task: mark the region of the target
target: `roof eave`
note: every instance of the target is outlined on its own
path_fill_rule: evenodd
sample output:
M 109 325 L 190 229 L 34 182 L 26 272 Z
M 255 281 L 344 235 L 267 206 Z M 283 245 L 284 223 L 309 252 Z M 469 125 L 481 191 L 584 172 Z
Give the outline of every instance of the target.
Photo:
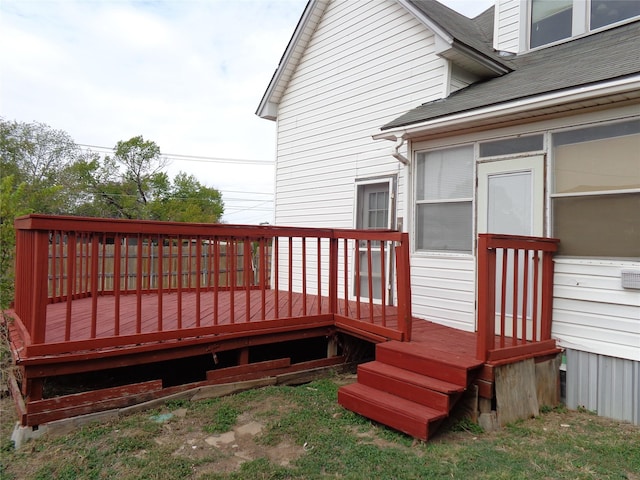
M 300 58 L 300 52 L 304 50 L 322 14 L 328 3 L 328 0 L 309 0 L 292 36 L 275 71 L 255 113 L 262 118 L 273 120 L 277 119 L 277 106 L 280 100 L 282 93 L 286 87 L 297 64 Z
M 582 85 L 577 87 L 509 101 L 455 113 L 412 124 L 388 128 L 371 136 L 375 140 L 382 139 L 396 141 L 400 138 L 407 139 L 435 135 L 460 129 L 495 126 L 497 118 L 501 124 L 523 118 L 530 118 L 537 113 L 541 115 L 573 110 L 573 105 L 579 104 L 581 108 L 587 106 L 588 102 L 594 102 L 595 106 L 598 99 L 627 94 L 631 98 L 640 98 L 640 73 L 589 85 Z

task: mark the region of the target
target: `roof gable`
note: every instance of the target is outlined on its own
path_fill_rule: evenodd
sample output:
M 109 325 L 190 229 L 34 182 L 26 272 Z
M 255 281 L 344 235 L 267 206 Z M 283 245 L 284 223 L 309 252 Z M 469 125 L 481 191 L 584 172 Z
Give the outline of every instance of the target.
M 474 19 L 470 19 L 433 0 L 395 0 L 401 5 L 427 28 L 435 34 L 437 53 L 466 70 L 482 77 L 501 75 L 510 71 L 508 65 L 495 56 L 491 48 L 491 42 L 486 35 L 484 26 L 488 17 L 482 14 Z M 256 111 L 257 116 L 272 120 L 277 119 L 277 107 L 296 68 L 327 6 L 331 0 L 309 0 L 300 20 Z M 492 7 L 485 13 L 494 11 Z M 475 20 L 483 18 L 480 23 Z

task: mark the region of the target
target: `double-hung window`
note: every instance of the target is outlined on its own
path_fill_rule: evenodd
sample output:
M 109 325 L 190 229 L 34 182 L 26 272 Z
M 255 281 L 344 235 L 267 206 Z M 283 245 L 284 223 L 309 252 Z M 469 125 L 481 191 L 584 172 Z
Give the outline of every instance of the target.
M 416 202 L 415 207 L 416 223 L 415 242 L 417 250 L 430 251 L 472 253 L 472 229 L 473 221 L 472 214 L 474 150 L 472 145 L 457 147 L 418 153 L 416 157 Z
M 576 256 L 618 257 L 640 257 L 640 119 L 555 133 L 552 137 L 553 147 L 553 174 L 554 182 L 551 195 L 553 222 L 553 236 L 560 238 L 560 254 Z

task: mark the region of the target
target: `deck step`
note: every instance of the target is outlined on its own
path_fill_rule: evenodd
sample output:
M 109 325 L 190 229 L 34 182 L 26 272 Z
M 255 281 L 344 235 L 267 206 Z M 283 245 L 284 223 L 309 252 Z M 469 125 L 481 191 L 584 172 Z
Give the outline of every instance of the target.
M 482 362 L 477 359 L 447 352 L 430 349 L 426 349 L 423 345 L 416 343 L 393 341 L 376 344 L 376 360 L 383 363 L 426 376 L 454 384 L 466 388 L 469 383 L 469 372 L 483 366 Z
M 446 417 L 449 412 L 439 411 L 420 404 L 362 384 L 355 383 L 340 388 L 338 392 L 338 402 L 345 408 L 366 417 L 419 439 L 428 440 L 430 432 L 433 432 L 442 419 Z
M 453 403 L 466 388 L 431 377 L 426 376 L 377 361 L 374 361 L 358 366 L 358 383 L 374 388 L 435 409 L 448 412 L 451 408 Z

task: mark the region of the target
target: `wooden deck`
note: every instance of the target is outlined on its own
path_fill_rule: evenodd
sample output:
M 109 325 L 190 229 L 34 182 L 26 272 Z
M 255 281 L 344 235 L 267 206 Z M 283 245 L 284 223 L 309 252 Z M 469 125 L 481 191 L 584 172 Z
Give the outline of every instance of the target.
M 550 281 L 556 240 L 492 235 L 479 238 L 478 332 L 465 332 L 411 317 L 408 234 L 400 232 L 181 224 L 31 215 L 17 220 L 16 298 L 9 325 L 11 347 L 18 374 L 10 386 L 23 426 L 33 426 L 59 419 L 125 406 L 208 385 L 284 375 L 309 369 L 341 365 L 351 359 L 343 341 L 348 337 L 375 344 L 375 361 L 360 367 L 358 383 L 340 390 L 339 401 L 346 407 L 419 438 L 427 439 L 471 383 L 477 386 L 480 396 L 493 397 L 493 368 L 497 365 L 558 352 L 550 335 Z M 147 372 L 142 380 L 119 378 L 115 385 L 60 395 L 44 387 L 62 377 L 110 372 L 126 377 L 132 369 L 197 358 L 204 359 L 204 370 L 168 382 L 163 372 Z M 512 314 L 505 306 L 508 281 L 515 283 Z M 505 264 L 511 257 L 513 274 L 509 281 Z M 501 268 L 495 253 L 503 250 Z M 507 250 L 522 252 L 508 258 Z M 302 353 L 285 349 L 315 350 Z

